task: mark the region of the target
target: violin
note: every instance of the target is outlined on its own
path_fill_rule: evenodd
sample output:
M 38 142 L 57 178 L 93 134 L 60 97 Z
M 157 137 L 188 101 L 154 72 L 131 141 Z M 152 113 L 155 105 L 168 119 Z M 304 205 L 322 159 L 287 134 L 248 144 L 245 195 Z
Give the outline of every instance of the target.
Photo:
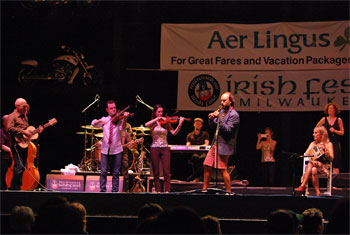
M 180 120 L 180 117 L 176 116 L 171 117 L 167 116 L 163 118 L 165 118 L 165 120 L 161 120 L 158 122 L 162 125 L 169 123 L 171 124 L 176 123 Z M 188 122 L 189 121 L 191 121 L 191 119 L 189 118 L 184 118 L 184 120 Z
M 130 105 L 128 106 L 122 110 L 117 112 L 116 115 L 113 116 L 111 121 L 114 123 L 124 118 L 124 114 L 127 109 L 130 108 Z M 134 116 L 134 113 L 129 113 L 130 118 L 131 117 Z

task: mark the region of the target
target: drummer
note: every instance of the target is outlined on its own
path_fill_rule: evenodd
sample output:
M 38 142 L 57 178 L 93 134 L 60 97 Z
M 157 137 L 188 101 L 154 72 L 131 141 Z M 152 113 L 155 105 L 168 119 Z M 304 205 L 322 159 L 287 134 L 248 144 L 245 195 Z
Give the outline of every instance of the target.
M 126 129 L 123 131 L 122 136 L 122 141 L 123 151 L 121 169 L 121 174 L 124 178 L 123 183 L 123 192 L 127 192 L 129 188 L 129 176 L 128 171 L 134 159 L 133 158 L 138 156 L 139 154 L 137 148 L 137 144 L 131 141 L 135 140 L 135 136 L 133 132 L 132 131 L 132 127 L 130 123 L 126 123 Z M 131 144 L 126 144 L 129 143 Z M 128 159 L 131 158 L 133 159 Z
M 130 185 L 129 182 L 129 173 L 139 173 L 136 163 L 138 159 L 140 154 L 138 150 L 138 144 L 143 144 L 144 140 L 144 136 L 151 135 L 144 132 L 150 129 L 142 126 L 138 127 L 132 127 L 129 122 L 127 125 L 126 130 L 123 132 L 122 137 L 123 153 L 121 174 L 124 176 L 123 191 L 126 192 L 128 191 Z

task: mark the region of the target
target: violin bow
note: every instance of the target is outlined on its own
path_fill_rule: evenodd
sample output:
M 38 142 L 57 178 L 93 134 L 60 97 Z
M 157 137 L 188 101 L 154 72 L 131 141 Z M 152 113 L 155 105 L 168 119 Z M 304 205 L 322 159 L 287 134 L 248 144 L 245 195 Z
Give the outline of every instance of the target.
M 126 111 L 126 110 L 130 108 L 130 105 L 127 106 L 127 107 L 122 110 L 118 111 L 116 115 L 117 116 L 118 116 L 122 113 Z
M 118 117 L 124 112 L 131 107 L 130 106 L 129 104 L 127 107 L 122 110 L 121 110 L 116 113 L 117 114 L 113 116 L 112 121 L 112 122 L 117 121 L 115 120 L 117 116 Z

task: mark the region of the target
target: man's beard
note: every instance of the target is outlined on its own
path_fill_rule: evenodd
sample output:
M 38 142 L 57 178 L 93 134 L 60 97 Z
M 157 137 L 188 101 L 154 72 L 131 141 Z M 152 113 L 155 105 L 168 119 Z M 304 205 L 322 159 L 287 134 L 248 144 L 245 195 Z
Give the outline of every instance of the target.
M 222 107 L 224 108 L 222 109 L 229 110 L 230 106 L 231 105 L 226 105 Z

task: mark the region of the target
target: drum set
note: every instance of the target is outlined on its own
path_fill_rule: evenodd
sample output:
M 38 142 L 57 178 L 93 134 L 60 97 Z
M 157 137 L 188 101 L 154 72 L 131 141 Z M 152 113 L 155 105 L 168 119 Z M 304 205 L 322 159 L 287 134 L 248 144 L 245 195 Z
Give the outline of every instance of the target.
M 84 135 L 84 154 L 82 159 L 79 165 L 80 170 L 85 171 L 100 171 L 101 150 L 101 146 L 103 137 L 102 127 L 96 127 L 89 125 L 84 125 L 80 127 L 85 131 L 75 132 L 79 135 Z M 134 151 L 131 151 L 131 149 L 128 149 L 129 161 L 129 169 L 135 173 L 139 173 L 144 169 L 145 154 L 149 152 L 142 141 L 139 145 L 140 153 L 138 156 L 135 156 Z M 141 125 L 142 126 L 131 128 L 132 132 L 131 135 L 134 140 L 138 140 L 143 137 L 150 136 L 150 129 Z

